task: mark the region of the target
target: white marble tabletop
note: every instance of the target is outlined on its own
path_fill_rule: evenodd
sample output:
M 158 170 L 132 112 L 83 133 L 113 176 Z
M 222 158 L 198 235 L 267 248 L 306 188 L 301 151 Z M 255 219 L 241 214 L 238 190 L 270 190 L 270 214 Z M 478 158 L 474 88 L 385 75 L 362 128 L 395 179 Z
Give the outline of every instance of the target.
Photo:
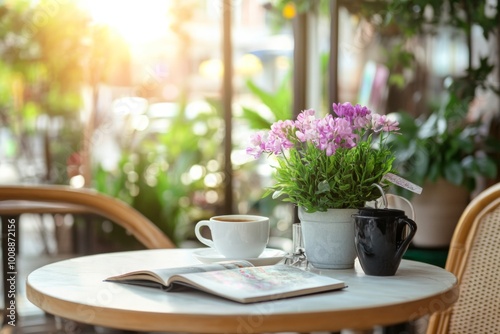
M 356 329 L 367 329 L 379 325 L 389 325 L 417 319 L 425 315 L 444 310 L 453 304 L 458 297 L 457 281 L 454 275 L 439 267 L 419 262 L 403 260 L 395 276 L 386 277 L 366 276 L 358 265 L 349 270 L 310 270 L 345 281 L 349 287 L 343 290 L 253 304 L 240 304 L 198 291 L 188 291 L 167 293 L 156 289 L 119 284 L 103 281 L 106 277 L 134 270 L 162 267 L 174 267 L 200 263 L 193 255 L 193 249 L 170 249 L 166 250 L 151 250 L 111 253 L 81 257 L 50 264 L 33 271 L 27 278 L 27 296 L 32 303 L 49 313 L 84 323 L 131 330 L 212 333 L 232 333 L 335 331 L 347 328 Z

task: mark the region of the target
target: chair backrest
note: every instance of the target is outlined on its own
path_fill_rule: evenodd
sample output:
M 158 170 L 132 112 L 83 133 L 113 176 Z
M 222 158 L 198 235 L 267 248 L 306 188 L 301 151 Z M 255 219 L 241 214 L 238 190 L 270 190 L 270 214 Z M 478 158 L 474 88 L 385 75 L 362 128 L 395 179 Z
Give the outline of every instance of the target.
M 66 186 L 50 185 L 26 185 L 12 186 L 0 186 L 0 203 L 5 202 L 14 203 L 19 200 L 26 209 L 26 212 L 30 212 L 30 205 L 49 205 L 53 203 L 55 208 L 59 211 L 63 211 L 66 204 L 73 211 L 77 211 L 96 214 L 108 219 L 124 228 L 130 233 L 147 248 L 153 249 L 162 248 L 175 248 L 175 244 L 154 224 L 142 214 L 127 204 L 122 201 L 94 190 L 85 188 L 77 189 Z
M 500 182 L 485 190 L 472 200 L 461 216 L 453 235 L 445 268 L 457 276 L 460 286 L 460 295 L 456 304 L 446 311 L 437 313 L 430 318 L 427 334 L 442 333 L 500 333 L 500 276 L 498 272 L 500 265 Z

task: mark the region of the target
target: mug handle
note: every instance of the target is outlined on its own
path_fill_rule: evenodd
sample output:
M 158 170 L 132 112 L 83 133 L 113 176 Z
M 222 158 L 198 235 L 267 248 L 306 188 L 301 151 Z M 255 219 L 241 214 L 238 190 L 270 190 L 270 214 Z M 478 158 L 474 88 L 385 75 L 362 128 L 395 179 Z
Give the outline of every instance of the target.
M 401 217 L 398 222 L 402 222 L 406 224 L 408 226 L 410 230 L 408 234 L 401 244 L 399 246 L 397 250 L 396 258 L 401 258 L 415 235 L 417 230 L 417 225 L 412 219 L 405 217 Z
M 386 196 L 388 200 L 388 202 L 392 202 L 394 208 L 403 209 L 394 205 L 394 200 L 391 201 L 391 198 L 393 198 L 397 200 L 402 200 L 407 206 L 410 210 L 411 214 L 408 217 L 414 221 L 416 220 L 415 212 L 414 208 L 412 204 L 409 200 L 404 197 L 398 195 L 392 194 L 386 194 Z
M 204 220 L 198 222 L 195 227 L 195 234 L 198 240 L 204 244 L 212 248 L 215 248 L 215 246 L 212 240 L 205 238 L 202 236 L 200 231 L 201 227 L 206 226 L 209 228 L 210 228 L 210 221 L 206 220 Z

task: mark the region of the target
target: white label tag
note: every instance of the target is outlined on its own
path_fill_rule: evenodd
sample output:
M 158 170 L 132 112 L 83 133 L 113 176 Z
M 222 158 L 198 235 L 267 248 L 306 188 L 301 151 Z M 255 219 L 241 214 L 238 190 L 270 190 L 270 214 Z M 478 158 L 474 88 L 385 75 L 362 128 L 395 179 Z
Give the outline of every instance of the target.
M 401 177 L 391 173 L 387 173 L 382 179 L 385 179 L 394 184 L 401 187 L 413 192 L 420 195 L 423 189 L 420 186 L 416 185 L 409 181 Z

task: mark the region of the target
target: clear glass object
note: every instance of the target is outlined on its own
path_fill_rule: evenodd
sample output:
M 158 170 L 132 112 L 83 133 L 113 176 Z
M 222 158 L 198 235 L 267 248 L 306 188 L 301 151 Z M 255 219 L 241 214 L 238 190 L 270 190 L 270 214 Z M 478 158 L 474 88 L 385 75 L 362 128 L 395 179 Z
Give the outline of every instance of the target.
M 301 223 L 294 223 L 292 226 L 292 249 L 291 253 L 287 257 L 285 263 L 294 266 L 307 266 L 307 260 L 305 254 L 302 234 Z

